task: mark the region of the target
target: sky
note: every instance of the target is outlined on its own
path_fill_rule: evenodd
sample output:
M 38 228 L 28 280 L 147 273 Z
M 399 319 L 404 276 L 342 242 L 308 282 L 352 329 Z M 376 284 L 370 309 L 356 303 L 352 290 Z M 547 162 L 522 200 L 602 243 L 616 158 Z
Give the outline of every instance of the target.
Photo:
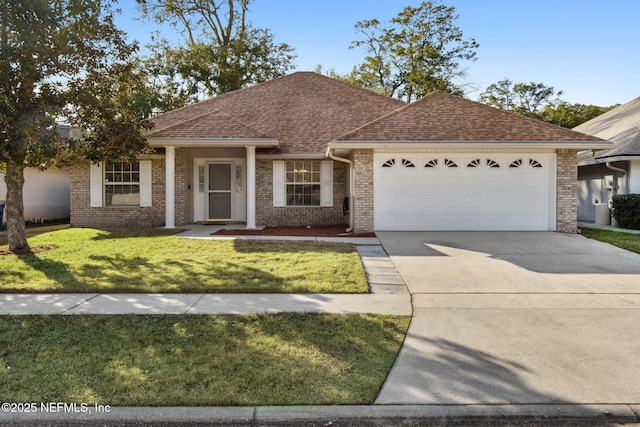
M 467 81 L 475 89 L 467 93 L 467 98 L 474 99 L 491 84 L 506 78 L 514 82 L 530 82 L 543 83 L 563 92 L 560 98 L 566 102 L 604 106 L 625 103 L 640 96 L 640 1 L 629 0 L 443 0 L 445 5 L 454 7 L 459 18 L 454 23 L 461 28 L 465 38 L 474 38 L 479 44 L 476 61 L 466 63 Z M 294 47 L 297 55 L 295 71 L 313 71 L 319 64 L 325 69 L 334 69 L 341 74 L 347 74 L 365 58 L 366 52 L 360 49 L 349 49 L 351 42 L 360 38 L 354 27 L 358 21 L 376 18 L 384 24 L 408 6 L 420 6 L 420 0 L 254 0 L 250 7 L 249 19 L 255 27 L 269 28 L 278 43 L 286 43 Z M 152 31 L 160 30 L 162 36 L 171 39 L 177 37 L 173 29 L 139 21 L 134 0 L 119 0 L 123 13 L 117 20 L 118 26 L 143 45 L 149 42 Z

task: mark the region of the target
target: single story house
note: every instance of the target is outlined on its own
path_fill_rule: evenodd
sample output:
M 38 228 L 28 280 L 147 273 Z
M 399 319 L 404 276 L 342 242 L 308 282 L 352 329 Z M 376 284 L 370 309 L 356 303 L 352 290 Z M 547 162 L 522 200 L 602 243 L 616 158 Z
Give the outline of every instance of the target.
M 607 150 L 597 152 L 590 150 L 580 153 L 578 168 L 578 221 L 591 222 L 595 220 L 595 203 L 607 203 L 616 194 L 623 194 L 640 193 L 640 96 L 599 116 L 574 128 L 574 130 L 611 141 L 615 146 Z
M 439 91 L 409 104 L 311 72 L 299 72 L 155 116 L 152 120 L 155 126 L 147 135 L 148 143 L 157 151 L 130 164 L 101 162 L 80 164 L 72 169 L 71 225 L 89 227 L 157 226 L 173 227 L 198 222 L 225 222 L 244 223 L 248 229 L 260 226 L 347 224 L 356 233 L 384 230 L 552 230 L 576 233 L 577 151 L 610 148 L 611 144 L 601 139 L 500 110 Z

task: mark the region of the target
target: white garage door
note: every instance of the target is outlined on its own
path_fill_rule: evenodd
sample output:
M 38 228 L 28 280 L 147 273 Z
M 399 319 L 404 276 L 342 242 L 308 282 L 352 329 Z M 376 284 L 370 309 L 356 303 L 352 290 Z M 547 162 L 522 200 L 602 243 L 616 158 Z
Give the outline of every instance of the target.
M 538 231 L 555 229 L 555 154 L 456 154 L 375 153 L 374 158 L 374 229 L 379 230 L 525 230 Z

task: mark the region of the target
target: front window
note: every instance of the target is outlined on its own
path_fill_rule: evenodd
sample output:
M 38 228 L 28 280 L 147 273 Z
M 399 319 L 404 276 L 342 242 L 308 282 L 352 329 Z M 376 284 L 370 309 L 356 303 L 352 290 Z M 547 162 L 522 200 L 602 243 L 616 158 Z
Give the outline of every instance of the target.
M 140 177 L 139 162 L 135 161 L 130 163 L 126 162 L 105 163 L 105 206 L 140 206 Z
M 320 179 L 321 161 L 301 161 L 286 161 L 286 200 L 287 206 L 320 206 L 320 193 L 321 183 Z

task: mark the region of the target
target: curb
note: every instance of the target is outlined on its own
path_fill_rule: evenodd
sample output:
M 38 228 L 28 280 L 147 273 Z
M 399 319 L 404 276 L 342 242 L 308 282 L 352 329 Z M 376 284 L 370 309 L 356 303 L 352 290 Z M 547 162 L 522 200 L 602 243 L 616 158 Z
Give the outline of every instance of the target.
M 29 413 L 1 413 L 0 426 L 15 426 L 26 425 L 53 426 L 57 425 L 76 426 L 98 425 L 109 426 L 292 426 L 384 426 L 403 425 L 407 426 L 480 425 L 534 425 L 538 426 L 577 425 L 597 426 L 617 424 L 640 425 L 640 419 L 637 414 L 640 406 L 620 405 L 582 405 L 572 404 L 544 405 L 399 405 L 343 406 L 263 407 L 160 407 L 154 408 L 132 407 L 115 407 L 106 412 L 94 412 L 90 405 L 87 412 Z

